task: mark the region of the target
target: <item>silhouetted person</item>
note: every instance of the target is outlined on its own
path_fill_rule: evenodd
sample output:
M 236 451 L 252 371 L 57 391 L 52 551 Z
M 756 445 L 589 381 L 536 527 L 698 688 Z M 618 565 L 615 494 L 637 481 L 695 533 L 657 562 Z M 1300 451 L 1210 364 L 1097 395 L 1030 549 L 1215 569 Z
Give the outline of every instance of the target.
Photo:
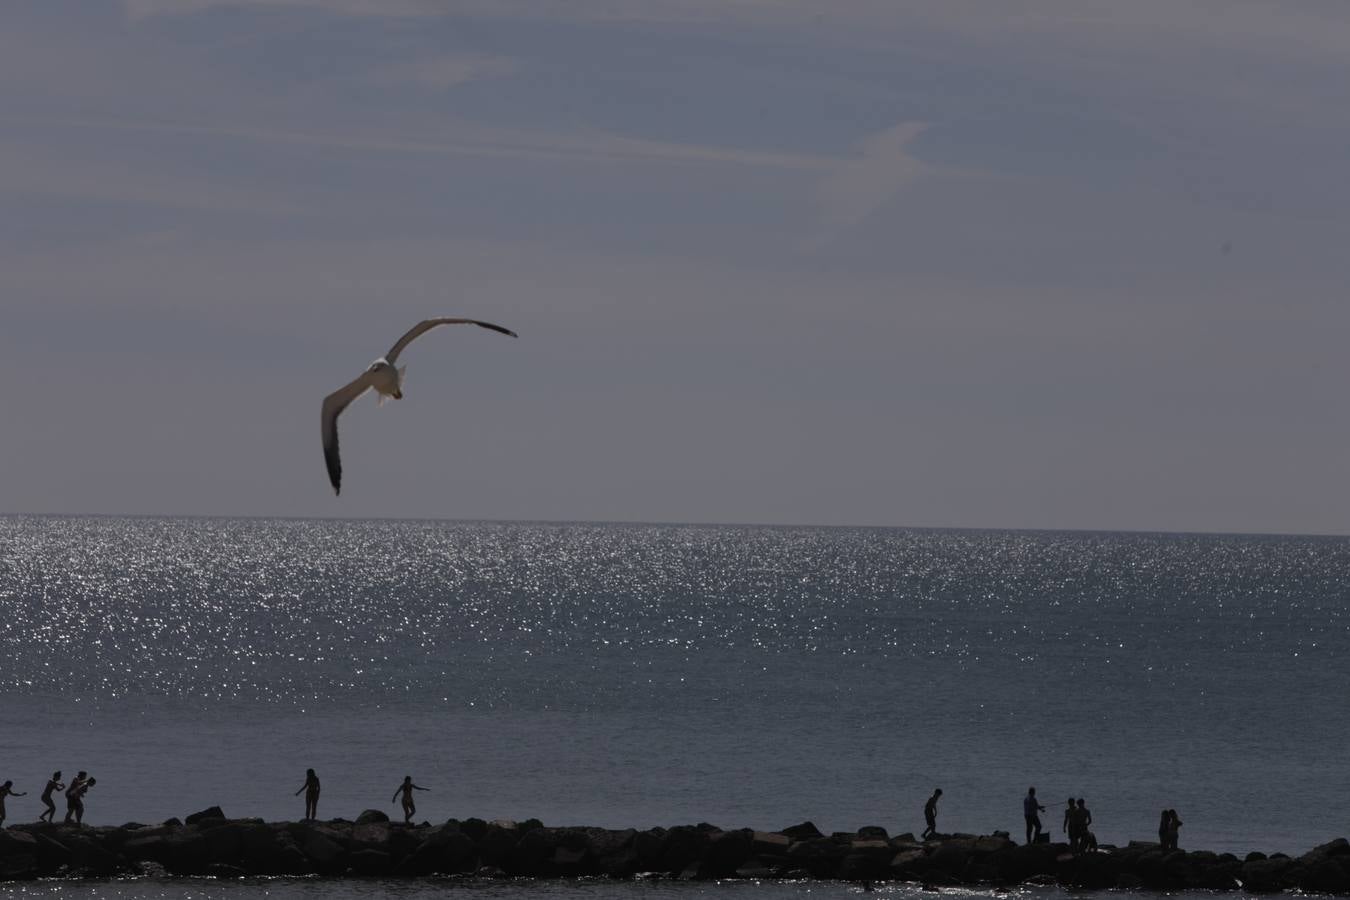
M 10 796 L 25 796 L 26 792 L 17 792 L 12 789 L 12 781 L 7 780 L 2 784 L 0 784 L 0 827 L 3 827 L 3 823 L 6 817 L 5 801 L 5 797 Z
M 410 823 L 415 812 L 415 806 L 413 794 L 413 790 L 426 791 L 431 790 L 415 785 L 412 781 L 411 776 L 405 776 L 404 781 L 396 791 L 394 797 L 390 800 L 397 799 L 400 793 L 402 794 L 402 807 L 405 817 L 405 823 Z
M 51 823 L 54 818 L 56 807 L 51 795 L 56 791 L 65 791 L 65 785 L 60 781 L 62 773 L 58 770 L 52 776 L 46 784 L 41 797 L 46 809 L 39 817 L 40 821 Z
M 86 772 L 80 770 L 65 790 L 67 810 L 64 820 L 64 824 L 71 824 L 77 808 L 77 793 L 81 794 L 80 789 L 88 777 Z M 82 803 L 79 804 L 82 810 Z
M 1068 833 L 1073 815 L 1073 811 L 1075 808 L 1075 803 L 1074 798 L 1070 797 L 1067 801 L 1062 823 L 1062 833 Z
M 317 805 L 321 788 L 319 779 L 316 774 L 314 769 L 310 768 L 306 773 L 306 780 L 302 786 L 295 794 L 305 793 L 305 820 L 313 820 L 317 818 Z
M 73 797 L 74 805 L 74 811 L 77 825 L 82 825 L 82 820 L 84 809 L 83 798 L 89 789 L 96 784 L 96 779 L 91 777 L 80 784 Z
M 1090 823 L 1090 814 L 1086 808 L 1084 800 L 1080 798 L 1076 801 L 1076 805 L 1068 811 L 1070 847 L 1072 853 L 1076 854 L 1080 852 L 1084 843 L 1084 837 Z
M 1026 823 L 1026 843 L 1031 844 L 1042 833 L 1042 825 L 1038 813 L 1046 809 L 1037 802 L 1034 787 L 1030 787 L 1024 801 L 1024 816 Z
M 922 835 L 922 839 L 927 839 L 937 834 L 936 823 L 937 805 L 943 791 L 939 787 L 928 800 L 924 807 L 924 814 L 926 822 L 926 827 Z
M 1159 832 L 1162 849 L 1167 850 L 1173 850 L 1178 849 L 1179 829 L 1183 824 L 1174 809 L 1168 809 L 1163 811 Z

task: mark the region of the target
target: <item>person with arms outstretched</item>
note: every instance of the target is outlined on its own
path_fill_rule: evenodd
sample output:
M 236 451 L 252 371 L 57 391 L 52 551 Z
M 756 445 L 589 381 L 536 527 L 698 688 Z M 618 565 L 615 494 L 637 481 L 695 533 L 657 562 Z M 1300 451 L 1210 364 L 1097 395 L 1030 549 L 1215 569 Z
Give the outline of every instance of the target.
M 314 769 L 308 768 L 306 774 L 306 780 L 300 789 L 294 793 L 298 796 L 301 792 L 305 792 L 305 820 L 313 820 L 317 818 L 317 805 L 321 788 L 319 779 L 316 774 Z
M 54 818 L 56 807 L 51 795 L 56 791 L 65 791 L 65 785 L 60 781 L 62 773 L 58 769 L 52 776 L 46 784 L 40 799 L 46 807 L 45 811 L 40 815 L 39 820 L 50 824 Z
M 412 818 L 416 811 L 413 794 L 413 790 L 424 791 L 431 790 L 415 785 L 410 775 L 403 780 L 391 801 L 398 798 L 400 793 L 402 794 L 402 807 L 405 817 L 405 823 L 411 823 Z
M 942 794 L 942 790 L 939 787 L 928 800 L 924 807 L 924 814 L 926 823 L 926 827 L 922 835 L 925 840 L 937 834 L 936 823 L 936 818 L 938 801 Z
M 11 780 L 7 780 L 2 784 L 0 784 L 0 827 L 2 827 L 6 816 L 5 802 L 5 797 L 10 796 L 26 796 L 26 792 L 17 792 L 12 789 L 13 784 Z

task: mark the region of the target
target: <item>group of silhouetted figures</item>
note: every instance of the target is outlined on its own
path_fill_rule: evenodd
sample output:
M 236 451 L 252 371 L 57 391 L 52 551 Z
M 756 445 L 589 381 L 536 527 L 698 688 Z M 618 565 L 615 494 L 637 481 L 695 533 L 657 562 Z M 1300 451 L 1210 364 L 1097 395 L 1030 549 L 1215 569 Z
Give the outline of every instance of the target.
M 306 772 L 305 782 L 294 794 L 305 793 L 305 820 L 313 820 L 317 818 L 317 806 L 321 789 L 320 781 L 314 769 L 310 768 Z M 411 776 L 405 776 L 404 780 L 396 790 L 391 801 L 398 799 L 402 795 L 401 803 L 406 823 L 410 823 L 416 811 L 413 792 L 431 790 L 414 784 Z
M 1094 851 L 1098 848 L 1097 838 L 1091 828 L 1092 816 L 1084 798 L 1071 798 L 1067 801 L 1062 824 L 1062 832 L 1068 836 L 1071 852 L 1077 854 Z M 1030 787 L 1023 802 L 1027 844 L 1042 841 L 1043 829 L 1039 813 L 1046 811 L 1036 798 L 1036 788 Z M 1174 809 L 1163 810 L 1159 830 L 1159 843 L 1163 849 L 1177 849 L 1179 830 L 1182 823 Z M 943 791 L 939 788 L 927 800 L 923 809 L 926 825 L 921 837 L 926 840 L 938 834 L 936 825 L 937 807 Z
M 52 797 L 57 791 L 64 791 L 67 804 L 64 824 L 82 824 L 84 809 L 84 797 L 88 790 L 96 784 L 96 780 L 81 770 L 68 786 L 62 782 L 62 773 L 57 770 L 47 782 L 40 799 L 46 808 L 39 817 L 39 821 L 53 823 L 56 807 Z M 317 819 L 317 807 L 322 785 L 313 768 L 307 770 L 304 784 L 294 794 L 305 793 L 305 820 Z M 401 796 L 405 822 L 410 822 L 416 811 L 413 792 L 431 790 L 414 784 L 410 775 L 405 777 L 393 796 L 391 803 Z M 5 798 L 10 797 L 22 797 L 28 794 L 13 789 L 13 782 L 7 779 L 0 787 L 0 828 L 6 819 Z
M 78 772 L 76 777 L 67 785 L 63 783 L 61 771 L 56 771 L 47 782 L 41 795 L 41 800 L 46 808 L 39 817 L 40 821 L 51 823 L 56 812 L 56 806 L 53 800 L 53 793 L 64 791 L 67 807 L 64 820 L 66 824 L 82 824 L 84 809 L 84 798 L 89 789 L 96 784 L 96 780 L 83 771 Z M 20 792 L 13 789 L 13 782 L 7 779 L 0 787 L 0 828 L 6 817 L 5 797 L 14 797 L 27 796 L 26 792 Z

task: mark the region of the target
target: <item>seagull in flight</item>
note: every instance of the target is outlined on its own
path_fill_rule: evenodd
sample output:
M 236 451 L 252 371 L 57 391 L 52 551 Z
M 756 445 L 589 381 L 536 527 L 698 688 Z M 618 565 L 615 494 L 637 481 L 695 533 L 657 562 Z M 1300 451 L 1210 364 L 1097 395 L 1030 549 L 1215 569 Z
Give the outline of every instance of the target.
M 362 375 L 326 397 L 322 405 L 321 428 L 324 453 L 328 474 L 335 493 L 340 495 L 341 467 L 337 429 L 337 418 L 348 405 L 372 387 L 377 393 L 378 403 L 382 405 L 386 397 L 401 399 L 406 366 L 395 367 L 399 354 L 415 339 L 427 331 L 442 325 L 459 324 L 471 324 L 512 337 L 517 337 L 515 332 L 493 323 L 468 318 L 438 317 L 421 321 L 402 336 L 384 356 L 374 361 Z

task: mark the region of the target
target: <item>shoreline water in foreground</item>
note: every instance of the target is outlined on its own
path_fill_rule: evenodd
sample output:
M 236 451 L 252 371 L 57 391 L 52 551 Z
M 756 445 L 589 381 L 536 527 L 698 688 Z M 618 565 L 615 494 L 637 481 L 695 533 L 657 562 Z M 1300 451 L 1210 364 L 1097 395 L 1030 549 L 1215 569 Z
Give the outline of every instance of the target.
M 643 830 L 544 826 L 538 821 L 451 820 L 442 825 L 393 823 L 380 811 L 365 811 L 356 821 L 265 822 L 258 819 L 229 819 L 216 807 L 153 826 L 88 827 L 23 823 L 0 832 L 0 880 L 158 875 L 239 878 L 254 876 L 402 877 L 448 876 L 561 878 L 802 879 L 920 883 L 926 886 L 1036 884 L 1088 888 L 1245 890 L 1270 893 L 1290 889 L 1350 896 L 1350 842 L 1340 837 L 1297 857 L 1252 853 L 1243 858 L 1206 851 L 1162 850 L 1156 843 L 1142 842 L 1075 855 L 1062 843 L 1015 844 L 1007 835 L 941 835 L 926 841 L 872 827 L 824 835 L 810 821 L 778 831 L 726 830 L 707 824 Z

